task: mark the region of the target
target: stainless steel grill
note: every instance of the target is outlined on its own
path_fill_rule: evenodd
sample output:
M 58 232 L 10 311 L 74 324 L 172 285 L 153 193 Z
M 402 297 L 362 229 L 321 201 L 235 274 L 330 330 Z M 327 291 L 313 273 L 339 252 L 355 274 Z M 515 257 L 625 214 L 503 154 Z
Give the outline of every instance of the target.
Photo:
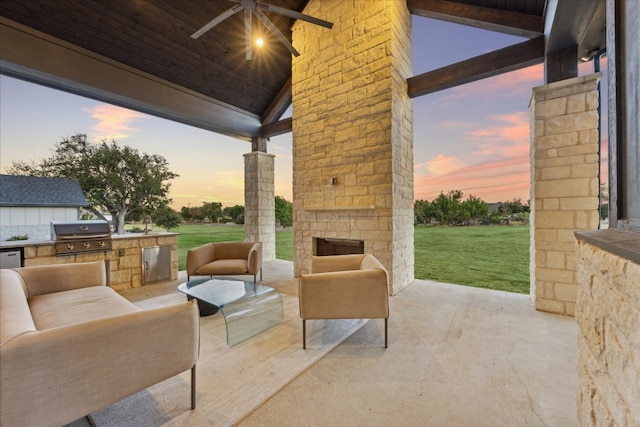
M 110 227 L 107 221 L 96 220 L 90 221 L 75 221 L 69 222 L 51 221 L 51 228 L 52 238 L 55 242 L 56 256 L 71 255 L 94 252 L 109 251 L 112 249 L 112 243 Z

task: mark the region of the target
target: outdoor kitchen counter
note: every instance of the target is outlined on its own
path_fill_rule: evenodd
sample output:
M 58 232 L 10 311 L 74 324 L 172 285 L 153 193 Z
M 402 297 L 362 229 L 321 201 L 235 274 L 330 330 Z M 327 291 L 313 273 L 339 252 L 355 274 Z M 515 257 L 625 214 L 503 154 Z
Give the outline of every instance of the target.
M 24 254 L 24 266 L 44 265 L 105 260 L 109 262 L 110 285 L 116 291 L 143 286 L 143 267 L 142 252 L 144 248 L 169 246 L 171 250 L 171 280 L 177 280 L 178 274 L 177 241 L 177 234 L 169 232 L 152 232 L 148 234 L 140 233 L 112 234 L 112 247 L 109 251 L 70 255 L 56 255 L 55 246 L 57 242 L 53 240 L 43 241 L 8 241 L 0 242 L 0 248 L 23 248 Z

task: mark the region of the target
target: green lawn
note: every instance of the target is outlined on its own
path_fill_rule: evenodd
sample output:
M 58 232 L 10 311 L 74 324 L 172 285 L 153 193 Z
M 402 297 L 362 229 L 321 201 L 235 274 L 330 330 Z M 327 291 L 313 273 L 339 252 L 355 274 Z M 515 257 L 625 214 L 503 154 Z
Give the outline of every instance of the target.
M 415 278 L 522 293 L 529 293 L 529 225 L 523 226 L 482 226 L 460 227 L 416 227 L 414 240 L 415 252 Z
M 529 293 L 529 226 L 472 226 L 470 227 L 416 227 L 414 240 L 415 252 L 415 278 L 522 293 Z M 188 249 L 208 242 L 231 241 L 244 241 L 244 226 L 208 225 L 182 225 L 177 229 L 171 230 L 178 233 L 178 254 L 180 270 L 186 270 L 186 254 Z M 276 232 L 276 255 L 278 259 L 293 260 L 293 232 L 288 230 Z

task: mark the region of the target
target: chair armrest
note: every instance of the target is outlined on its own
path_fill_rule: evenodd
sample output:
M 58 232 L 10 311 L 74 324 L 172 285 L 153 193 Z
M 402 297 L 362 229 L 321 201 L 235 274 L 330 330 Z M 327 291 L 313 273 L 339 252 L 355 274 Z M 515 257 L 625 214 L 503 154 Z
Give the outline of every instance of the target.
M 256 242 L 249 251 L 247 263 L 248 267 L 248 274 L 257 275 L 262 267 L 262 242 Z
M 63 407 L 66 415 L 77 414 L 76 419 L 193 367 L 198 359 L 199 347 L 199 313 L 196 300 L 186 303 L 130 313 L 114 317 L 24 334 L 2 347 L 0 368 L 2 380 L 0 392 L 2 412 L 9 419 L 22 413 L 32 411 L 34 419 L 47 419 L 56 424 L 55 416 Z
M 108 286 L 106 264 L 104 261 L 95 261 L 93 262 L 73 263 L 35 266 L 23 267 L 14 269 L 21 277 L 27 289 L 27 297 L 33 297 L 39 295 L 94 286 Z
M 202 266 L 207 264 L 215 260 L 215 249 L 214 244 L 208 243 L 198 247 L 188 250 L 187 255 L 187 273 L 189 276 L 195 274 L 196 270 Z

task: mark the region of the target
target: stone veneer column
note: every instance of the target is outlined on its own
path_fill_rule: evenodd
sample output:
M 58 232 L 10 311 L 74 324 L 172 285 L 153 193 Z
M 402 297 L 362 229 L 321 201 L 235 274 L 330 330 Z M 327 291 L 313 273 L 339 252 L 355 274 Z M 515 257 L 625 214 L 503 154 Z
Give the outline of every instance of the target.
M 640 422 L 640 264 L 603 250 L 588 243 L 579 240 L 578 250 L 579 258 L 578 277 L 579 285 L 576 310 L 576 320 L 579 326 L 578 347 L 578 418 L 580 426 L 638 426 Z
M 259 241 L 263 243 L 263 261 L 275 260 L 275 211 L 274 178 L 274 155 L 256 151 L 244 155 L 245 163 L 245 241 Z
M 566 315 L 574 315 L 577 288 L 576 275 L 576 242 L 573 231 L 597 229 L 599 224 L 598 203 L 599 197 L 598 100 L 597 84 L 600 78 L 599 74 L 565 80 L 534 88 L 530 105 L 531 111 L 531 194 L 530 294 L 536 309 Z
M 413 115 L 412 102 L 407 94 L 406 79 L 412 75 L 411 38 L 411 18 L 405 2 L 396 0 L 310 0 L 304 12 L 334 23 L 331 30 L 300 21 L 293 26 L 293 44 L 302 54 L 292 60 L 293 135 L 294 275 L 308 272 L 315 237 L 364 240 L 364 253 L 371 253 L 384 264 L 390 274 L 391 294 L 396 293 L 414 281 L 413 207 Z

